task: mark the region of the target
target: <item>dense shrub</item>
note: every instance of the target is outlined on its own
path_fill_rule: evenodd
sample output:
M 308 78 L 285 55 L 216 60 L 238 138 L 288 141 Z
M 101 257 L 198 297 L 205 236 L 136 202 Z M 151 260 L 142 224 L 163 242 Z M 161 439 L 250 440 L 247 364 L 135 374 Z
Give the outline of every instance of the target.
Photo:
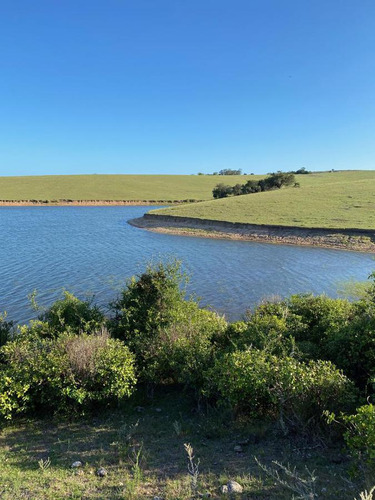
M 293 327 L 289 326 L 288 330 L 295 337 L 298 348 L 308 359 L 323 359 L 330 360 L 357 384 L 361 389 L 365 388 L 368 381 L 375 373 L 375 304 L 371 300 L 371 287 L 366 298 L 355 303 L 340 299 L 332 299 L 326 296 L 300 295 L 292 296 L 287 302 L 290 312 L 296 320 Z
M 122 291 L 118 299 L 110 304 L 110 308 L 114 315 L 109 322 L 111 333 L 127 342 L 135 353 L 142 348 L 141 344 L 148 339 L 153 337 L 156 331 L 167 326 L 177 319 L 181 306 L 184 301 L 185 291 L 184 286 L 185 278 L 181 271 L 180 263 L 176 261 L 165 264 L 160 263 L 155 266 L 148 266 L 145 272 L 137 277 L 133 277 Z
M 374 467 L 375 453 L 375 405 L 369 404 L 356 409 L 358 410 L 355 414 L 347 416 L 343 416 L 343 420 L 347 427 L 344 437 L 350 451 L 358 458 L 365 461 L 367 463 L 371 463 Z
M 13 338 L 14 332 L 14 325 L 13 321 L 9 321 L 5 318 L 7 318 L 7 314 L 5 313 L 1 314 L 0 312 L 0 347 Z
M 111 305 L 115 315 L 109 322 L 111 333 L 124 340 L 136 357 L 139 374 L 142 380 L 151 383 L 182 383 L 199 391 L 203 378 L 203 370 L 211 364 L 215 350 L 215 339 L 221 335 L 226 327 L 226 321 L 215 313 L 201 308 L 196 300 L 186 300 L 184 286 L 186 279 L 182 273 L 178 261 L 150 267 L 141 276 L 132 279 L 117 301 Z
M 10 370 L 5 370 L 2 366 L 0 369 L 0 417 L 8 420 L 12 418 L 12 416 L 25 412 L 28 408 L 30 397 L 29 392 L 30 384 L 17 375 L 14 377 L 11 375 Z
M 355 316 L 353 320 L 344 328 L 331 335 L 324 346 L 324 356 L 333 361 L 338 367 L 342 368 L 347 375 L 356 382 L 361 389 L 371 390 L 371 380 L 375 375 L 375 314 L 361 314 Z
M 265 351 L 252 348 L 246 351 L 237 351 L 226 355 L 218 359 L 213 369 L 208 372 L 208 385 L 210 395 L 216 394 L 222 404 L 229 404 L 236 412 L 240 412 L 252 418 L 258 418 L 264 416 L 278 418 L 283 427 L 302 427 L 308 423 L 313 424 L 322 423 L 322 414 L 324 410 L 344 409 L 354 401 L 354 387 L 350 380 L 346 377 L 329 362 L 320 361 L 300 362 L 290 357 L 278 357 Z
M 220 198 L 224 198 L 229 196 L 233 194 L 233 189 L 231 186 L 223 184 L 224 183 L 218 183 L 212 191 L 213 196 L 215 199 Z
M 204 373 L 213 363 L 217 348 L 215 341 L 224 331 L 226 327 L 226 321 L 216 313 L 199 308 L 195 302 L 186 302 L 178 320 L 166 327 L 159 330 L 157 335 L 148 344 L 144 342 L 142 356 L 145 362 L 143 373 L 144 378 L 150 382 L 161 383 L 166 382 L 179 383 L 194 390 L 199 395 L 204 381 Z
M 289 299 L 287 303 L 291 313 L 299 319 L 299 324 L 295 323 L 295 328 L 293 334 L 298 342 L 310 342 L 322 347 L 322 351 L 319 355 L 324 355 L 324 345 L 327 340 L 348 325 L 353 316 L 354 310 L 353 304 L 347 300 L 341 299 L 333 299 L 323 295 L 314 296 L 310 293 L 305 295 L 294 295 Z
M 248 312 L 246 316 L 246 321 L 228 326 L 228 335 L 232 344 L 236 349 L 245 350 L 251 347 L 259 349 L 264 349 L 268 352 L 277 355 L 297 355 L 297 349 L 293 335 L 295 328 L 296 319 L 284 302 L 270 303 L 259 305 L 253 313 Z
M 39 330 L 43 336 L 54 337 L 68 331 L 76 334 L 85 332 L 89 333 L 93 331 L 98 331 L 104 324 L 104 316 L 97 305 L 93 304 L 91 300 L 82 301 L 69 292 L 65 291 L 62 299 L 58 300 L 45 312 L 39 318 Z
M 265 178 L 258 181 L 248 180 L 244 185 L 238 184 L 234 186 L 224 185 L 222 182 L 216 185 L 212 192 L 214 198 L 223 198 L 234 195 L 234 196 L 278 189 L 284 186 L 296 185 L 293 172 L 288 172 L 284 173 L 279 171 L 275 173 L 271 173 Z
M 7 343 L 1 350 L 3 362 L 1 369 L 1 377 L 2 383 L 0 401 L 3 401 L 1 409 L 3 416 L 9 418 L 14 413 L 28 409 L 40 410 L 69 411 L 73 410 L 82 411 L 99 403 L 104 404 L 131 395 L 135 382 L 133 357 L 126 346 L 117 340 L 111 339 L 105 333 L 98 335 L 82 335 L 64 334 L 55 339 L 28 337 L 19 337 L 15 341 Z

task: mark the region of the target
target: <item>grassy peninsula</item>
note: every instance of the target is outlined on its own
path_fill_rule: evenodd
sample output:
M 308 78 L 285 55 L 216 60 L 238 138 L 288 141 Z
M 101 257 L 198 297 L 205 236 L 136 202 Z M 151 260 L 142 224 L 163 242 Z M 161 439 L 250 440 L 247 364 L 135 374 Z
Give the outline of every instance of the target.
M 222 198 L 193 204 L 186 204 L 151 211 L 142 218 L 129 221 L 133 225 L 158 232 L 194 236 L 214 238 L 239 239 L 271 243 L 316 246 L 341 249 L 375 252 L 375 171 L 331 171 L 333 172 L 315 173 L 295 176 L 296 185 L 271 190 Z
M 192 205 L 179 206 L 153 211 L 153 214 L 231 222 L 268 225 L 294 226 L 308 228 L 342 228 L 375 229 L 375 171 L 341 171 L 336 172 L 313 173 L 295 176 L 301 186 L 297 188 L 291 187 L 270 191 L 214 200 Z
M 212 190 L 218 182 L 244 182 L 250 178 L 257 178 L 261 176 L 244 176 L 180 175 L 97 175 L 81 175 L 4 177 L 0 177 L 0 201 L 11 201 L 16 202 L 26 201 L 57 203 L 64 201 L 83 201 L 112 202 L 121 201 L 146 202 L 161 201 L 170 202 L 184 200 L 209 200 L 212 196 Z

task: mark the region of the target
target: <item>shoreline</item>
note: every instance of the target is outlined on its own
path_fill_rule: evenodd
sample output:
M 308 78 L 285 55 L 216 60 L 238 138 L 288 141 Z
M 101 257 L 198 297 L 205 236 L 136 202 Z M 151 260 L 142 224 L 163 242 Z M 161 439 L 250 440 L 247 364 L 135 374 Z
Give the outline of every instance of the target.
M 285 226 L 260 225 L 211 220 L 207 219 L 198 219 L 163 215 L 145 214 L 143 217 L 127 221 L 130 225 L 151 231 L 166 234 L 243 241 L 250 241 L 262 243 L 305 246 L 371 253 L 375 253 L 375 230 L 343 229 L 311 228 L 304 228 Z
M 3 206 L 141 206 L 166 205 L 173 205 L 181 203 L 195 202 L 200 200 L 67 200 L 0 200 L 0 207 Z

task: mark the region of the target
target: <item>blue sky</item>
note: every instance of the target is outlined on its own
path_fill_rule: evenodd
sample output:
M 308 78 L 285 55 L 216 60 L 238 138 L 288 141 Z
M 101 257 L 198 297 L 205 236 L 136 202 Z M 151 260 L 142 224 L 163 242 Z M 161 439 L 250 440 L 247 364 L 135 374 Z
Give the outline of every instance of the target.
M 223 168 L 241 168 L 246 172 L 261 173 L 305 167 L 313 170 L 342 169 L 375 169 L 375 2 L 371 0 L 120 0 L 1 0 L 0 5 L 0 175 L 25 175 L 99 173 L 186 174 L 217 171 Z

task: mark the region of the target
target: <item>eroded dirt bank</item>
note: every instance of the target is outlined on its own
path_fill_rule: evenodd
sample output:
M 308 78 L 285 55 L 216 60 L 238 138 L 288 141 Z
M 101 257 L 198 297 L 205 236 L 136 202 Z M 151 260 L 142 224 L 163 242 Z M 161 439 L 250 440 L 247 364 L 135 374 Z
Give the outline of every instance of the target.
M 163 215 L 146 214 L 142 217 L 128 221 L 131 225 L 157 232 L 189 236 L 252 241 L 267 243 L 311 246 L 368 252 L 375 253 L 375 230 L 343 229 L 309 228 L 258 225 L 182 217 Z
M 158 205 L 175 204 L 185 202 L 185 200 L 144 200 L 44 200 L 0 200 L 0 206 L 149 206 Z

